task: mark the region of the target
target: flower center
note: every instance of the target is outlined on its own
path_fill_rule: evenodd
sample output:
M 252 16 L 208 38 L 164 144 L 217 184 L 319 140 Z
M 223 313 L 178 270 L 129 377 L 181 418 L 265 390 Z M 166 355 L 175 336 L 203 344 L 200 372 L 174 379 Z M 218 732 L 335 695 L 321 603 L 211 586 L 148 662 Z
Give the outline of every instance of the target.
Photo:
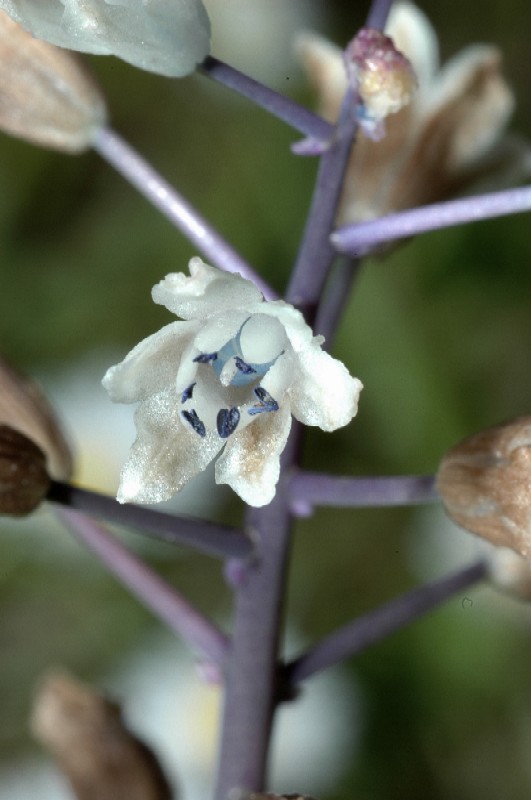
M 234 336 L 216 352 L 199 354 L 193 360 L 197 365 L 196 381 L 185 388 L 181 395 L 181 416 L 199 436 L 205 437 L 207 430 L 216 431 L 221 439 L 226 439 L 237 430 L 241 430 L 253 421 L 257 415 L 278 410 L 279 404 L 259 383 L 283 352 L 289 344 L 284 327 L 278 320 L 269 315 L 257 313 L 249 317 Z

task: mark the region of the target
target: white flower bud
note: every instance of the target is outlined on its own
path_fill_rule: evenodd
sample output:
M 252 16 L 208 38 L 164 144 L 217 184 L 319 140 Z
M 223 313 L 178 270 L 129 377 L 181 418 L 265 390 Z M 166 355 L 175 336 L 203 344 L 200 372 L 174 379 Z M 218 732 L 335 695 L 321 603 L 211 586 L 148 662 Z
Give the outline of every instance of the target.
M 105 104 L 99 89 L 78 61 L 68 52 L 36 39 L 5 13 L 0 10 L 0 130 L 43 146 L 74 153 L 87 149 L 106 118 Z

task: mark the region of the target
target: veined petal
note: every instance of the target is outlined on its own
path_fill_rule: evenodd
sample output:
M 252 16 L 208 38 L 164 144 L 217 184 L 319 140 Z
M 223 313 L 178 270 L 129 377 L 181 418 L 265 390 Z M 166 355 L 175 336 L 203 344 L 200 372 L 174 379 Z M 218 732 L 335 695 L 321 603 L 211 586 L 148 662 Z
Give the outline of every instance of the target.
M 158 503 L 169 499 L 211 462 L 223 445 L 217 436 L 209 432 L 203 437 L 185 427 L 181 420 L 179 403 L 173 390 L 165 390 L 141 403 L 135 415 L 137 438 L 131 449 L 128 459 L 122 471 L 117 499 L 122 502 Z
M 193 71 L 209 52 L 210 28 L 208 17 L 201 0 L 182 0 L 170 3 L 165 0 L 0 0 L 0 7 L 35 36 L 64 48 L 97 54 L 113 54 L 143 69 L 170 76 L 181 76 Z
M 238 274 L 224 272 L 203 262 L 199 257 L 193 257 L 189 263 L 190 276 L 180 273 L 171 273 L 152 289 L 152 295 L 154 302 L 165 306 L 170 311 L 183 319 L 203 319 L 218 313 L 247 307 L 264 300 L 260 290 L 251 282 L 244 279 Z
M 277 411 L 261 415 L 251 424 L 235 434 L 227 443 L 223 453 L 216 463 L 216 483 L 221 484 L 227 483 L 247 504 L 257 507 L 266 505 L 273 499 L 280 473 L 280 456 L 286 444 L 291 425 L 291 415 L 288 403 Z
M 424 125 L 434 131 L 443 123 L 449 143 L 446 147 L 448 168 L 455 170 L 479 158 L 492 147 L 499 138 L 514 108 L 514 97 L 501 74 L 501 53 L 496 47 L 485 45 L 473 45 L 462 51 L 445 65 L 433 85 L 429 105 L 424 109 L 425 120 Z M 433 152 L 438 152 L 436 142 L 432 142 Z M 448 137 L 447 131 L 454 131 L 454 137 Z
M 421 91 L 428 88 L 439 67 L 439 50 L 437 36 L 433 27 L 424 13 L 412 3 L 405 1 L 393 3 L 384 32 L 392 38 L 397 48 L 406 56 L 413 66 Z
M 292 413 L 302 424 L 317 426 L 329 432 L 344 426 L 350 422 L 357 412 L 359 394 L 363 386 L 359 380 L 352 377 L 344 365 L 323 351 L 317 344 L 313 344 L 299 355 L 296 373 L 287 394 L 291 400 Z
M 330 122 L 336 122 L 342 101 L 348 85 L 347 75 L 343 59 L 343 53 L 341 49 L 316 33 L 304 31 L 296 36 L 294 43 L 295 52 L 307 73 L 311 82 L 319 94 L 319 113 Z
M 108 392 L 113 402 L 132 403 L 146 398 L 161 391 L 174 383 L 182 355 L 197 331 L 199 323 L 178 321 L 166 326 L 156 333 L 143 340 L 127 355 L 123 361 L 109 369 L 102 380 L 103 385 Z

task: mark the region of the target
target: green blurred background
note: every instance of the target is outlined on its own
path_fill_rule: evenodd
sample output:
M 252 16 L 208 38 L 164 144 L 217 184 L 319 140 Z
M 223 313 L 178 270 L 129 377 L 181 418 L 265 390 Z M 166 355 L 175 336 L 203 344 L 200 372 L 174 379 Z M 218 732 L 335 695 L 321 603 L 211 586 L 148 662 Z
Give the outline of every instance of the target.
M 365 264 L 341 327 L 335 352 L 365 384 L 359 415 L 351 426 L 332 436 L 309 432 L 306 464 L 341 474 L 397 474 L 433 472 L 443 451 L 469 432 L 531 411 L 530 220 L 524 215 L 423 236 L 384 260 Z M 94 153 L 72 158 L 0 137 L 0 339 L 2 352 L 42 381 L 63 406 L 84 404 L 83 413 L 64 421 L 73 439 L 93 453 L 80 477 L 87 481 L 107 468 L 91 438 L 105 415 L 95 362 L 103 368 L 170 319 L 166 310 L 151 303 L 150 287 L 168 272 L 183 269 L 194 251 L 184 239 Z M 531 609 L 484 588 L 457 597 L 439 611 L 360 657 L 347 668 L 361 695 L 361 711 L 351 723 L 361 731 L 359 745 L 338 782 L 331 781 L 327 800 L 477 800 L 525 800 L 531 793 Z M 281 291 L 285 287 L 308 207 L 316 166 L 310 159 L 294 159 L 288 148 L 297 135 L 249 104 L 198 76 L 175 82 L 145 74 L 113 59 L 90 59 L 106 94 L 114 127 L 137 148 Z M 84 556 L 42 513 L 33 526 L 3 521 L 0 543 L 0 757 L 5 763 L 31 750 L 27 721 L 34 683 L 49 666 L 64 665 L 83 678 L 98 681 L 157 624 L 89 557 Z M 474 554 L 474 545 L 466 534 L 452 535 L 440 511 L 397 510 L 323 511 L 297 525 L 287 613 L 299 635 L 309 640 Z M 435 0 L 422 6 L 438 29 L 443 61 L 471 41 L 498 42 L 505 52 L 505 72 L 518 97 L 512 128 L 531 137 L 531 103 L 528 96 L 530 14 L 524 0 L 487 0 L 480 4 Z M 127 540 L 201 607 L 226 624 L 231 605 L 217 562 L 160 546 L 145 546 L 130 535 Z M 275 31 L 290 4 L 307 26 L 305 2 L 270 2 L 273 37 L 264 28 L 260 65 L 270 57 L 271 71 L 253 70 L 253 51 L 242 35 L 236 63 L 310 105 L 313 100 L 294 65 L 275 54 Z M 344 43 L 363 21 L 366 4 L 329 0 L 320 7 L 309 5 L 332 37 Z M 218 505 L 206 514 L 238 522 L 242 507 L 232 495 L 221 491 Z M 190 501 L 198 514 L 205 494 Z M 118 474 L 109 466 L 109 492 Z

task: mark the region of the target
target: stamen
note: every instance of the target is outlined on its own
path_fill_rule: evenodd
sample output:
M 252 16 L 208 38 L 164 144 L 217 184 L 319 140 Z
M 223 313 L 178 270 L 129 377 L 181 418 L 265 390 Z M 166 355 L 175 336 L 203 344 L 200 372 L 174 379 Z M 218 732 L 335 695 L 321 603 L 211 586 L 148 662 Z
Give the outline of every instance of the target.
M 196 411 L 192 409 L 191 411 L 181 411 L 182 416 L 191 426 L 196 433 L 201 437 L 205 437 L 206 433 L 206 429 L 204 424 L 199 418 Z
M 224 439 L 228 438 L 236 429 L 240 419 L 240 411 L 235 407 L 228 409 L 222 409 L 218 412 L 216 424 L 217 424 L 217 430 L 220 437 Z
M 248 414 L 252 416 L 262 413 L 276 411 L 280 408 L 277 402 L 266 390 L 261 387 L 255 387 L 254 392 L 259 401 L 259 402 L 248 409 Z
M 183 392 L 181 396 L 181 401 L 183 404 L 188 400 L 192 398 L 194 387 L 196 386 L 196 382 L 194 382 L 186 388 Z
M 245 375 L 256 374 L 256 370 L 241 358 L 237 356 L 235 359 L 235 363 L 237 368 L 241 373 Z
M 209 353 L 211 354 L 202 353 L 197 356 L 193 359 L 193 362 L 198 363 L 208 363 L 214 361 L 218 358 L 218 353 Z

